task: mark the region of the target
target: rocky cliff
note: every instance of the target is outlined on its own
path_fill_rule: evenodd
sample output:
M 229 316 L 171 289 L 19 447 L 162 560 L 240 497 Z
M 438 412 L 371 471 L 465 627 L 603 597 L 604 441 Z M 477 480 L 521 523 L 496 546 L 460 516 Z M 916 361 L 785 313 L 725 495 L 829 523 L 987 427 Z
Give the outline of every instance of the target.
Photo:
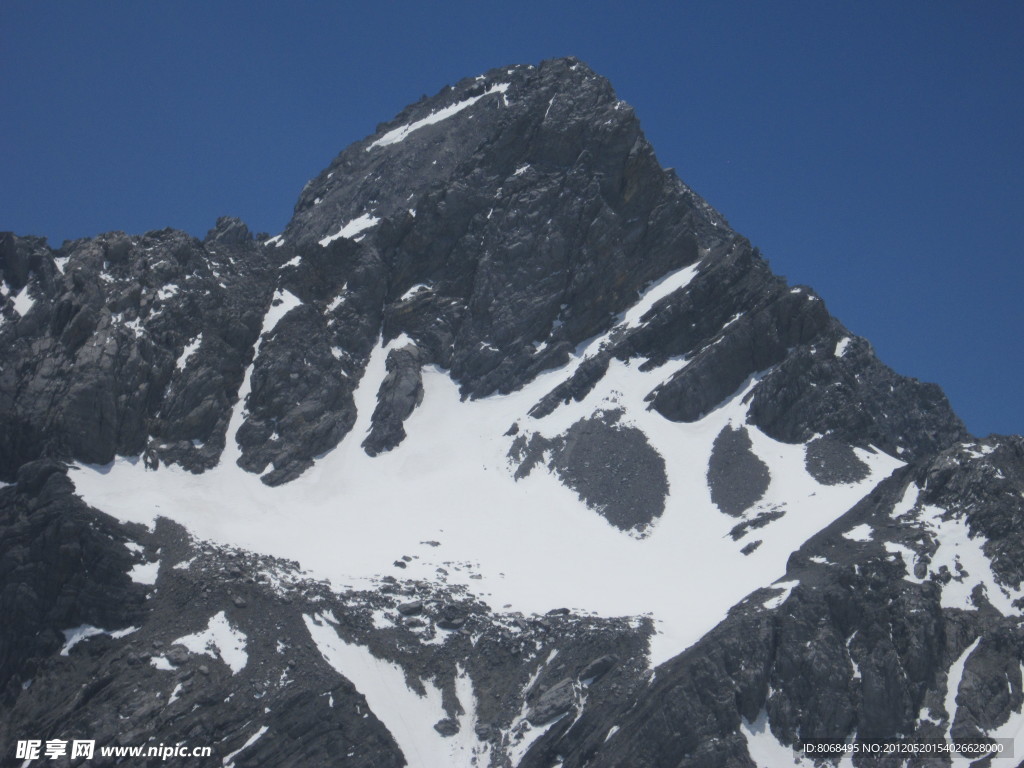
M 209 744 L 225 765 L 764 766 L 808 739 L 964 739 L 1009 736 L 1023 723 L 1020 522 L 1024 461 L 1019 438 L 971 438 L 937 387 L 895 374 L 828 312 L 821 296 L 774 275 L 759 252 L 655 156 L 632 109 L 580 61 L 564 59 L 494 70 L 421 100 L 343 152 L 305 187 L 282 234 L 253 236 L 241 221 L 221 217 L 202 242 L 182 232 L 110 233 L 52 248 L 41 237 L 0 237 L 0 481 L 0 595 L 9 618 L 0 634 L 1 760 L 12 764 L 17 739 L 90 738 L 101 744 Z M 950 765 L 934 755 L 913 765 Z

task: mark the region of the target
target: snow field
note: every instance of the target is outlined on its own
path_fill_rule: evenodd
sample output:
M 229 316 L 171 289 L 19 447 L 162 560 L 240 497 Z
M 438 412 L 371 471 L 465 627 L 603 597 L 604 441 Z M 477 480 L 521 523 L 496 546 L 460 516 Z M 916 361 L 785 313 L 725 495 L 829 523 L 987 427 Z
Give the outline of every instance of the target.
M 727 610 L 750 592 L 783 576 L 790 551 L 839 516 L 900 464 L 886 454 L 857 451 L 872 471 L 863 483 L 822 487 L 804 470 L 804 446 L 780 444 L 748 425 L 754 450 L 771 471 L 771 484 L 750 516 L 774 507 L 785 509 L 784 517 L 735 541 L 728 534 L 740 520 L 722 514 L 711 501 L 705 478 L 713 440 L 727 424 L 743 424 L 747 410 L 742 398 L 754 382 L 696 424 L 674 423 L 647 409 L 644 397 L 685 359 L 646 373 L 638 370 L 639 361 L 612 361 L 608 374 L 582 402 L 563 405 L 541 421 L 525 415 L 536 402 L 569 374 L 604 338 L 593 339 L 568 366 L 544 373 L 517 393 L 462 402 L 456 384 L 439 368 L 424 369 L 424 400 L 404 424 L 409 437 L 395 450 L 371 459 L 359 447 L 368 430 L 388 351 L 412 341 L 403 336 L 375 349 L 355 395 L 358 417 L 353 432 L 297 481 L 272 489 L 234 464 L 240 454 L 234 437 L 242 421 L 253 368 L 248 369 L 228 429 L 228 444 L 218 468 L 196 476 L 173 465 L 147 472 L 143 462 L 120 458 L 107 468 L 81 466 L 71 474 L 86 501 L 122 519 L 151 525 L 162 515 L 185 525 L 196 538 L 297 561 L 337 589 L 373 587 L 388 572 L 406 579 L 436 580 L 444 562 L 473 563 L 477 580 L 466 570 L 448 572 L 447 582 L 462 584 L 496 608 L 538 614 L 560 606 L 607 616 L 651 615 L 658 629 L 651 645 L 651 664 L 659 664 L 691 645 L 725 617 Z M 552 438 L 598 409 L 621 409 L 621 422 L 641 429 L 666 462 L 670 492 L 664 512 L 643 538 L 630 536 L 611 526 L 543 467 L 517 482 L 507 455 L 512 439 L 503 435 L 513 423 Z M 684 287 L 697 271 L 694 264 L 651 286 L 620 324 L 635 324 L 656 300 Z M 300 300 L 281 290 L 263 323 L 266 334 Z M 405 554 L 417 557 L 399 574 L 391 563 Z M 763 543 L 747 557 L 738 550 L 756 539 Z M 422 544 L 430 539 L 442 543 L 436 549 Z
M 500 83 L 493 86 L 483 93 L 441 109 L 421 119 L 387 132 L 381 137 L 365 148 L 368 152 L 376 148 L 400 143 L 412 133 L 428 125 L 438 123 L 466 109 L 487 96 L 497 93 L 504 95 L 509 87 L 509 83 Z

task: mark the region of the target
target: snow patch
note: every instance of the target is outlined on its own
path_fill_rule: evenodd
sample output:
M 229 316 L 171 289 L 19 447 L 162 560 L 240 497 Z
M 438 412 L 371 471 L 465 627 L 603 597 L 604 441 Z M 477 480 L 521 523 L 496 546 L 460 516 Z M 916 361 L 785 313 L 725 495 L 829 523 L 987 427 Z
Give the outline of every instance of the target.
M 26 285 L 13 299 L 14 310 L 22 317 L 26 316 L 35 304 L 35 300 L 29 294 L 28 286 Z
M 347 284 L 346 282 L 346 286 L 342 288 L 341 292 L 326 306 L 326 312 L 332 312 L 344 302 Z
M 224 611 L 220 611 L 210 619 L 206 629 L 177 639 L 172 644 L 181 644 L 194 653 L 206 655 L 222 660 L 236 674 L 244 668 L 247 662 L 246 636 L 232 625 L 226 617 Z
M 108 631 L 89 625 L 83 625 L 72 629 L 64 630 L 65 642 L 58 654 L 61 656 L 68 656 L 71 649 L 80 642 L 86 639 L 97 635 L 108 634 Z
M 280 247 L 284 245 L 283 235 L 279 235 L 272 237 L 262 243 L 264 246 L 268 246 L 273 245 L 276 247 Z
M 376 225 L 381 219 L 368 213 L 365 213 L 355 219 L 344 224 L 334 235 L 330 235 L 320 240 L 319 242 L 321 246 L 326 246 L 331 242 L 340 238 L 353 239 L 360 233 Z
M 154 656 L 149 660 L 152 666 L 161 671 L 173 671 L 174 667 L 166 657 L 162 656 Z
M 863 523 L 847 531 L 842 534 L 843 538 L 851 541 L 864 543 L 872 540 L 873 536 L 873 529 L 868 523 Z
M 139 563 L 133 566 L 128 575 L 136 583 L 147 585 L 154 585 L 157 581 L 159 569 L 159 560 L 150 562 Z
M 286 289 L 278 289 L 275 293 L 270 308 L 264 318 L 261 337 L 273 331 L 279 321 L 289 312 L 296 307 L 302 304 L 302 301 Z
M 781 606 L 788 598 L 791 593 L 793 588 L 799 584 L 799 579 L 785 582 L 779 582 L 771 585 L 770 589 L 782 589 L 781 593 L 770 598 L 762 603 L 765 609 L 772 610 Z
M 1023 596 L 1024 592 L 998 583 L 983 548 L 987 541 L 983 536 L 970 533 L 966 520 L 962 518 L 945 519 L 945 510 L 932 506 L 925 506 L 922 511 L 921 520 L 925 528 L 938 543 L 938 549 L 933 553 L 929 569 L 929 573 L 938 573 L 945 567 L 952 576 L 952 580 L 942 586 L 941 606 L 974 610 L 975 606 L 971 594 L 976 586 L 982 586 L 990 603 L 1005 616 L 1021 616 L 1021 610 L 1013 606 L 1013 602 Z
M 935 717 L 932 713 L 929 707 L 926 706 L 921 708 L 918 718 L 918 722 L 926 722 L 935 725 L 942 725 L 942 720 Z
M 948 718 L 945 737 L 950 740 L 951 729 L 955 720 L 955 715 L 957 707 L 955 700 L 958 692 L 967 660 L 977 647 L 981 640 L 979 636 L 952 664 L 947 674 L 947 687 L 944 705 Z
M 850 337 L 844 337 L 837 342 L 834 352 L 834 356 L 837 358 L 841 358 L 845 355 L 849 345 L 852 340 Z
M 141 318 L 137 318 L 122 325 L 132 331 L 136 338 L 140 338 L 144 332 L 144 328 L 142 324 Z
M 914 568 L 917 562 L 917 554 L 907 546 L 894 542 L 887 541 L 883 543 L 886 551 L 894 555 L 898 555 L 902 557 L 906 571 L 903 579 L 919 584 L 923 583 L 927 579 L 921 578 L 917 578 L 914 574 Z
M 425 290 L 429 290 L 430 286 L 426 284 L 417 284 L 411 287 L 400 297 L 399 301 L 405 301 L 421 291 Z
M 233 768 L 234 764 L 234 758 L 239 754 L 254 744 L 269 730 L 269 726 L 261 726 L 258 731 L 251 736 L 239 749 L 229 754 L 222 759 L 222 765 L 225 768 Z
M 350 680 L 365 698 L 370 708 L 395 739 L 410 768 L 469 768 L 478 764 L 478 756 L 484 755 L 489 749 L 475 737 L 476 701 L 471 682 L 461 667 L 456 682 L 456 693 L 464 713 L 459 717 L 460 731 L 454 737 L 443 738 L 432 726 L 448 716 L 443 708 L 441 691 L 429 680 L 421 680 L 423 695 L 410 689 L 406 682 L 406 673 L 401 666 L 375 657 L 367 648 L 344 641 L 330 625 L 313 616 L 305 615 L 304 620 L 310 635 L 324 659 L 340 674 Z
M 983 457 L 990 454 L 995 450 L 994 446 L 988 445 L 981 445 L 969 443 L 964 443 L 960 446 L 968 456 L 975 459 Z
M 798 766 L 798 768 L 812 768 L 814 764 L 812 760 L 805 758 L 799 753 L 781 743 L 772 733 L 769 727 L 767 714 L 763 709 L 757 719 L 751 722 L 745 718 L 741 718 L 740 731 L 746 740 L 748 753 L 758 768 L 779 768 L 779 766 Z
M 493 86 L 482 94 L 472 97 L 436 111 L 424 118 L 411 123 L 389 131 L 365 148 L 367 152 L 379 147 L 386 146 L 402 142 L 409 135 L 415 131 L 429 125 L 438 123 L 464 110 L 489 95 L 497 93 L 504 94 L 509 87 L 509 83 L 502 83 Z
M 894 520 L 912 512 L 917 503 L 919 492 L 920 490 L 916 484 L 912 482 L 907 486 L 901 499 L 893 508 L 890 515 Z
M 176 361 L 176 368 L 179 370 L 184 370 L 188 361 L 199 348 L 202 341 L 202 332 L 201 332 L 185 346 L 181 354 Z
M 642 317 L 648 313 L 657 302 L 675 292 L 686 288 L 698 273 L 699 261 L 667 275 L 653 283 L 645 289 L 635 304 L 623 314 L 619 325 L 626 327 L 633 327 L 639 325 Z

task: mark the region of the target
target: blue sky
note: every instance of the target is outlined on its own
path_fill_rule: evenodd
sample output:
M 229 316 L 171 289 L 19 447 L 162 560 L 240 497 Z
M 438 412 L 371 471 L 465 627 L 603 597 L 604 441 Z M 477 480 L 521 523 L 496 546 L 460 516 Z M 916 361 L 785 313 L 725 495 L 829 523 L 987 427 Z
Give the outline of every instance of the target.
M 817 289 L 837 317 L 873 343 L 880 358 L 901 373 L 941 384 L 972 432 L 1024 433 L 1024 405 L 1021 400 L 1024 267 L 1024 129 L 1024 2 L 924 0 L 836 2 L 468 2 L 430 3 L 260 2 L 4 0 L 0 7 L 0 229 L 48 236 L 52 244 L 113 229 L 137 232 L 174 225 L 201 237 L 219 215 L 240 215 L 254 231 L 280 232 L 303 185 L 345 147 L 422 95 L 495 66 L 575 54 L 611 80 L 620 97 L 633 104 L 660 158 L 760 247 L 776 272 Z

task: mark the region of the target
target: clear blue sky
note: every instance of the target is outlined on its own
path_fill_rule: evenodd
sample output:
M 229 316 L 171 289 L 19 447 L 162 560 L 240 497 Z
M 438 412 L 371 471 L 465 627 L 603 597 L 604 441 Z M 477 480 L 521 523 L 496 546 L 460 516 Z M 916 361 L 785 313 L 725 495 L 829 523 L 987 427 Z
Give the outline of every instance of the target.
M 1024 261 L 1024 2 L 919 0 L 836 2 L 393 2 L 387 3 L 154 0 L 147 2 L 2 0 L 0 15 L 0 229 L 48 236 L 52 244 L 113 229 L 138 232 L 171 225 L 202 236 L 220 214 L 240 215 L 254 231 L 280 232 L 304 183 L 344 148 L 420 96 L 495 66 L 574 54 L 611 80 L 620 96 L 634 105 L 659 156 L 764 251 L 776 272 L 814 287 L 851 330 L 871 340 L 881 358 L 901 373 L 941 384 L 972 432 L 1024 432 L 1024 405 L 1021 400 Z

